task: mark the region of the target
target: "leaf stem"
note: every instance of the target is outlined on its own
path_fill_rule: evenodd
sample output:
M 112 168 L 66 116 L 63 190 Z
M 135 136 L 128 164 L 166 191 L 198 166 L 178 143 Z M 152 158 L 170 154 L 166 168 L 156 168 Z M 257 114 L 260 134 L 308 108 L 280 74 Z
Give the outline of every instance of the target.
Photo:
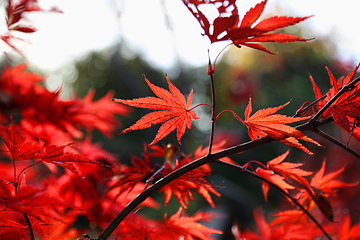
M 201 104 L 198 104 L 195 106 L 187 110 L 190 111 L 191 111 L 200 106 L 208 106 L 210 108 L 211 112 L 213 111 L 212 107 L 208 104 L 204 103 L 199 103 Z
M 295 204 L 305 213 L 306 213 L 317 226 L 324 234 L 329 240 L 331 240 L 331 238 L 327 233 L 322 227 L 318 221 L 306 210 L 299 202 L 288 193 L 286 192 L 277 185 L 270 181 L 247 169 L 242 167 L 242 166 L 219 160 L 218 160 L 214 163 L 216 163 L 234 168 L 243 171 L 241 172 L 245 172 L 248 174 L 261 180 L 266 182 L 274 187 L 280 192 L 287 197 Z
M 220 112 L 216 117 L 214 121 L 216 122 L 220 115 L 224 113 L 224 112 L 228 112 L 232 113 L 235 118 L 245 125 L 244 119 L 243 121 L 234 111 L 230 110 L 224 110 Z

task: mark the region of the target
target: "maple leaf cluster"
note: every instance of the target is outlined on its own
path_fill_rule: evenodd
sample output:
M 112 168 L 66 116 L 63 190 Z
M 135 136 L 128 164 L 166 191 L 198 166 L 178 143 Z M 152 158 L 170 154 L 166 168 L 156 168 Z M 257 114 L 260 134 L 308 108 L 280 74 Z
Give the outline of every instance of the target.
M 353 137 L 359 141 L 360 141 L 359 131 L 356 127 L 360 112 L 360 107 L 358 98 L 360 93 L 360 85 L 356 83 L 338 98 L 322 113 L 320 117 L 324 120 L 332 118 L 334 123 L 339 126 L 347 132 L 352 134 Z M 318 111 L 335 96 L 340 90 L 350 84 L 354 79 L 356 73 L 360 65 L 360 64 L 345 77 L 341 77 L 337 81 L 327 66 L 325 66 L 329 76 L 330 80 L 331 88 L 326 94 L 324 98 L 323 97 L 320 90 L 310 74 L 310 77 L 317 102 L 316 106 Z
M 0 121 L 0 135 L 3 141 L 2 148 L 2 158 L 11 159 L 11 165 L 6 162 L 1 163 L 3 175 L 0 179 L 1 185 L 0 220 L 0 235 L 2 239 L 26 239 L 29 235 L 29 223 L 40 239 L 67 239 L 78 236 L 85 231 L 74 227 L 79 216 L 100 229 L 105 228 L 122 208 L 144 190 L 146 186 L 145 182 L 154 171 L 151 158 L 158 157 L 165 159 L 173 158 L 176 163 L 173 168 L 165 161 L 164 167 L 153 176 L 160 177 L 166 175 L 192 160 L 190 157 L 182 158 L 159 146 L 153 146 L 150 153 L 145 145 L 144 159 L 131 155 L 131 167 L 120 163 L 114 155 L 102 149 L 100 145 L 92 143 L 89 137 L 83 138 L 85 132 L 90 133 L 97 128 L 107 137 L 111 137 L 115 129 L 120 126 L 114 115 L 119 114 L 124 115 L 128 114 L 128 108 L 110 101 L 114 93 L 109 93 L 97 101 L 93 101 L 94 91 L 90 91 L 83 99 L 60 100 L 57 92 L 50 92 L 40 83 L 45 79 L 41 76 L 27 71 L 25 64 L 12 67 L 5 66 L 0 79 L 1 102 Z M 146 219 L 139 213 L 126 220 L 122 228 L 113 233 L 125 240 L 140 236 L 153 240 L 166 231 L 169 240 L 186 234 L 188 240 L 195 236 L 205 240 L 213 233 L 221 233 L 201 225 L 198 221 L 209 220 L 210 216 L 200 213 L 191 217 L 180 215 L 181 210 L 169 218 L 165 217 L 163 222 Z M 173 193 L 185 209 L 189 199 L 193 199 L 192 194 L 196 193 L 202 196 L 214 207 L 214 204 L 209 193 L 219 195 L 212 185 L 207 182 L 203 177 L 211 172 L 210 168 L 201 168 L 183 176 L 171 185 L 164 187 L 166 203 Z M 149 198 L 140 205 L 155 208 L 159 207 L 158 203 Z M 15 111 L 22 116 L 17 123 L 13 116 Z M 29 179 L 37 179 L 36 188 Z M 164 226 L 156 231 L 152 228 L 160 225 Z M 172 85 L 172 93 L 177 92 Z M 59 167 L 66 170 L 60 172 Z M 194 230 L 193 225 L 199 229 Z
M 329 121 L 338 125 L 360 141 L 358 99 L 360 86 L 354 77 L 360 64 L 347 77 L 336 80 L 326 66 L 332 87 L 324 97 L 310 75 L 315 94 L 318 116 L 289 117 L 275 112 L 289 104 L 261 109 L 252 114 L 251 97 L 246 108 L 244 121 L 232 110 L 223 110 L 216 118 L 214 114 L 215 96 L 213 106 L 203 103 L 192 107 L 193 89 L 186 98 L 166 75 L 169 90 L 153 85 L 144 75 L 145 81 L 156 96 L 128 100 L 113 98 L 114 93 L 110 91 L 101 99 L 94 101 L 94 91 L 90 90 L 85 97 L 63 100 L 59 98 L 59 91 L 51 92 L 42 85 L 44 77 L 27 71 L 25 63 L 12 67 L 4 66 L 0 78 L 0 134 L 1 138 L 0 199 L 0 239 L 66 239 L 74 238 L 90 231 L 98 233 L 112 225 L 122 211 L 146 192 L 156 187 L 159 179 L 169 182 L 156 189 L 164 194 L 164 204 L 168 205 L 172 196 L 176 197 L 180 205 L 179 211 L 169 217 L 165 212 L 163 221 L 150 219 L 141 214 L 141 207 L 159 208 L 159 203 L 152 198 L 146 197 L 112 232 L 116 239 L 181 239 L 212 239 L 212 234 L 222 234 L 222 231 L 205 226 L 199 221 L 208 221 L 219 216 L 210 213 L 198 212 L 188 217 L 184 212 L 191 200 L 195 201 L 194 194 L 200 195 L 212 207 L 216 207 L 212 195 L 220 196 L 220 187 L 208 182 L 207 178 L 212 172 L 209 162 L 235 167 L 262 180 L 262 192 L 267 202 L 270 184 L 278 189 L 292 205 L 297 205 L 300 209 L 285 210 L 275 214 L 271 223 L 267 222 L 261 210 L 254 210 L 254 217 L 259 233 L 246 229 L 242 231 L 237 224 L 232 228 L 235 239 L 313 239 L 331 235 L 338 239 L 359 239 L 359 223 L 352 226 L 349 214 L 339 214 L 335 216 L 332 198 L 336 197 L 340 188 L 355 187 L 357 183 L 338 180 L 346 168 L 342 166 L 325 175 L 325 159 L 318 171 L 308 171 L 301 168 L 304 164 L 284 161 L 289 151 L 263 164 L 255 161 L 248 162 L 242 166 L 230 159 L 226 153 L 239 147 L 258 144 L 262 139 L 275 140 L 297 148 L 309 154 L 314 154 L 298 141 L 302 140 L 321 146 L 318 142 L 304 135 L 300 128 L 287 125 L 301 121 L 309 121 L 302 126 Z M 183 0 L 184 4 L 197 20 L 211 43 L 229 40 L 236 46 L 246 46 L 273 54 L 258 42 L 277 42 L 281 43 L 310 40 L 287 34 L 271 32 L 300 22 L 310 17 L 295 17 L 275 16 L 259 21 L 268 0 L 261 2 L 247 11 L 241 22 L 235 0 Z M 191 129 L 192 121 L 199 118 L 194 110 L 200 106 L 209 106 L 212 112 L 212 134 L 218 117 L 224 112 L 232 112 L 236 119 L 247 127 L 251 142 L 224 149 L 225 141 L 214 144 L 212 135 L 207 147 L 200 146 L 191 154 L 185 154 L 173 143 L 162 146 L 154 145 L 176 130 L 178 144 L 187 129 Z M 144 147 L 143 158 L 130 154 L 130 165 L 122 164 L 115 155 L 103 150 L 100 143 L 92 143 L 91 134 L 96 129 L 109 139 L 121 124 L 114 115 L 128 115 L 129 106 L 156 110 L 145 115 L 133 125 L 123 130 L 122 134 L 136 130 L 145 129 L 157 124 L 162 124 L 152 142 Z M 4 42 L 20 52 L 13 42 L 19 40 L 12 32 L 32 33 L 38 29 L 23 20 L 26 12 L 43 11 L 35 0 L 7 1 L 6 5 L 7 33 L 0 35 Z M 204 3 L 217 9 L 219 16 L 211 23 L 201 10 Z M 197 166 L 175 178 L 169 179 L 189 166 Z M 322 226 L 313 216 L 314 211 L 317 217 L 326 223 Z M 155 164 L 154 158 L 163 160 L 161 166 Z M 214 70 L 208 72 L 213 85 Z M 252 166 L 254 162 L 260 164 L 256 169 Z M 82 239 L 92 239 L 86 233 Z M 313 130 L 318 126 L 312 125 L 307 130 Z M 50 11 L 60 11 L 55 7 Z M 201 162 L 202 166 L 193 164 Z
M 302 17 L 298 17 L 276 16 L 258 21 L 264 10 L 267 0 L 263 1 L 247 11 L 240 23 L 240 17 L 238 13 L 238 7 L 236 4 L 236 0 L 230 0 L 226 1 L 220 0 L 203 1 L 193 0 L 184 0 L 182 1 L 197 20 L 204 31 L 204 35 L 208 37 L 211 43 L 228 40 L 231 40 L 234 45 L 238 47 L 245 46 L 263 51 L 268 53 L 275 54 L 256 42 L 274 42 L 283 43 L 299 41 L 306 41 L 310 40 L 288 34 L 280 33 L 269 33 L 274 30 L 275 30 L 296 24 L 307 19 L 312 16 Z M 205 14 L 201 11 L 200 6 L 205 4 L 208 5 L 213 5 L 217 10 L 219 15 L 211 24 Z
M 288 194 L 293 191 L 293 197 L 286 197 L 292 204 L 295 200 L 303 206 L 308 213 L 316 207 L 329 222 L 325 228 L 330 235 L 339 237 L 339 239 L 347 239 L 341 237 L 347 236 L 351 239 L 356 239 L 360 235 L 354 231 L 359 228 L 358 223 L 350 230 L 349 215 L 344 215 L 340 223 L 334 221 L 333 209 L 328 199 L 335 196 L 339 189 L 345 187 L 354 187 L 358 183 L 345 183 L 336 179 L 344 170 L 344 168 L 338 169 L 337 171 L 325 174 L 325 161 L 323 161 L 321 168 L 315 173 L 301 169 L 302 163 L 297 163 L 283 162 L 290 152 L 288 151 L 283 154 L 267 162 L 266 166 L 256 168 L 255 173 L 263 179 L 262 188 L 265 200 L 268 201 L 267 197 L 270 183 Z M 232 229 L 235 239 L 315 239 L 325 234 L 319 230 L 318 226 L 311 222 L 304 211 L 298 209 L 282 211 L 272 215 L 274 218 L 270 224 L 267 223 L 262 210 L 258 209 L 254 211 L 255 224 L 258 230 L 258 234 L 250 230 L 240 230 L 236 224 Z M 310 181 L 306 178 L 313 175 Z M 306 233 L 302 232 L 305 227 L 307 229 Z M 251 163 L 247 163 L 244 167 L 248 167 Z

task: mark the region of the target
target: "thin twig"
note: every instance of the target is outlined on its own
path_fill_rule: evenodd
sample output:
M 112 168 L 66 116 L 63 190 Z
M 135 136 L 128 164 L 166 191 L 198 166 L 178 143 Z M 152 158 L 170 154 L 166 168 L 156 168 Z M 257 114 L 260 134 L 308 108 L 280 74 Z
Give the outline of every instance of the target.
M 306 210 L 299 202 L 288 193 L 286 192 L 281 188 L 277 185 L 267 179 L 266 179 L 251 171 L 239 165 L 237 165 L 223 161 L 218 160 L 214 163 L 216 163 L 234 168 L 246 173 L 261 180 L 266 182 L 274 187 L 280 192 L 287 197 L 292 200 L 292 202 L 298 206 L 302 211 L 308 215 L 311 219 L 318 227 L 324 234 L 329 240 L 331 240 L 331 238 L 327 233 L 322 227 L 318 221 Z
M 342 148 L 356 157 L 360 159 L 360 154 L 355 151 L 331 136 L 317 128 L 311 131 L 313 131 L 314 132 L 328 140 L 333 143 L 337 145 Z
M 211 93 L 212 101 L 212 108 L 211 123 L 211 127 L 209 143 L 208 155 L 210 155 L 212 150 L 213 140 L 214 136 L 215 124 L 215 92 L 214 79 L 213 75 L 214 73 L 211 62 L 209 50 L 208 51 L 208 57 L 209 61 L 208 66 L 208 73 L 210 76 Z

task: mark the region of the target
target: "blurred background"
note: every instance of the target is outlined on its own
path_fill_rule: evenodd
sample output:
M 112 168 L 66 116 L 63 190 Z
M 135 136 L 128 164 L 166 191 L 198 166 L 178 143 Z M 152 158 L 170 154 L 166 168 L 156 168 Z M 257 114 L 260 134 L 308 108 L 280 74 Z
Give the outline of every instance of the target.
M 64 13 L 32 13 L 27 16 L 40 31 L 20 36 L 28 41 L 22 46 L 29 69 L 47 76 L 47 87 L 53 91 L 61 89 L 61 96 L 65 99 L 76 96 L 83 97 L 91 88 L 96 90 L 95 99 L 101 98 L 110 90 L 115 90 L 115 98 L 130 99 L 153 95 L 143 79 L 142 73 L 155 85 L 167 88 L 165 73 L 184 95 L 194 89 L 193 105 L 204 102 L 210 104 L 210 87 L 207 72 L 208 48 L 213 61 L 228 42 L 211 45 L 207 38 L 201 35 L 202 31 L 198 23 L 181 1 L 171 0 L 76 0 L 48 1 L 38 1 L 44 9 L 56 6 Z M 305 38 L 316 38 L 312 41 L 303 43 L 265 44 L 268 49 L 279 54 L 272 55 L 244 47 L 229 47 L 222 54 L 216 66 L 215 81 L 217 107 L 216 112 L 230 108 L 241 117 L 251 95 L 253 103 L 253 112 L 261 108 L 277 106 L 292 100 L 280 113 L 292 116 L 305 101 L 313 101 L 315 97 L 309 77 L 310 72 L 324 95 L 331 86 L 324 64 L 328 66 L 336 78 L 349 73 L 360 60 L 360 43 L 353 31 L 357 14 L 352 1 L 313 1 L 269 0 L 262 18 L 276 15 L 299 16 L 316 15 L 295 26 L 281 30 Z M 223 224 L 225 229 L 237 220 L 243 227 L 252 222 L 252 208 L 261 206 L 270 213 L 285 199 L 272 188 L 269 193 L 269 204 L 264 203 L 260 182 L 241 173 L 221 166 L 217 166 L 210 181 L 223 186 L 218 190 L 223 194 L 222 198 L 213 197 L 217 206 L 216 211 L 220 211 L 224 218 L 215 228 Z M 317 157 L 311 157 L 299 150 L 292 148 L 287 160 L 292 162 L 305 161 L 305 170 L 317 171 L 326 157 L 329 169 L 337 169 L 347 163 L 347 170 L 352 166 L 359 167 L 352 156 L 313 134 L 309 133 L 310 137 L 322 143 L 326 150 L 304 143 Z M 159 128 L 155 126 L 149 129 L 132 132 L 119 136 L 120 128 L 113 139 L 106 139 L 99 133 L 93 133 L 93 142 L 102 142 L 105 149 L 118 155 L 121 163 L 129 163 L 129 152 L 136 156 L 142 156 L 144 143 L 151 142 Z M 208 108 L 200 107 L 195 110 L 201 120 L 193 121 L 193 129 L 185 131 L 180 148 L 185 154 L 191 154 L 199 145 L 206 146 L 210 127 L 210 113 Z M 232 146 L 249 140 L 246 128 L 230 114 L 223 114 L 216 125 L 215 143 L 227 139 L 226 146 Z M 266 146 L 231 157 L 241 164 L 254 159 L 265 163 L 290 149 L 286 144 L 273 143 Z M 0 43 L 2 65 L 9 61 L 13 63 L 25 60 L 4 43 Z M 129 116 L 119 118 L 123 128 L 128 127 L 149 111 L 134 108 Z M 178 208 L 178 202 L 172 201 L 169 207 L 156 211 L 144 209 L 143 214 L 162 219 L 164 210 L 172 215 Z M 238 1 L 241 17 L 251 7 L 260 1 L 251 0 Z M 360 211 L 354 204 L 360 200 L 358 195 L 352 192 L 345 193 L 341 196 L 349 198 L 349 208 Z M 344 142 L 348 141 L 349 135 L 325 126 L 326 131 Z M 189 213 L 209 207 L 199 197 L 197 203 L 190 204 Z M 158 144 L 177 143 L 174 132 Z M 345 182 L 358 180 L 355 173 L 347 171 Z M 349 144 L 355 148 L 359 148 L 353 139 Z M 164 196 L 154 196 L 161 204 Z

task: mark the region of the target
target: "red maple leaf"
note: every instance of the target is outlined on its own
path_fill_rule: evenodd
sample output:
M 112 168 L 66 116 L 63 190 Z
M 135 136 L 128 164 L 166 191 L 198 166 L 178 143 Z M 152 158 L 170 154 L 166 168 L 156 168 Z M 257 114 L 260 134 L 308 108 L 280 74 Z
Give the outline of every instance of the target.
M 183 210 L 181 206 L 178 211 L 167 220 L 167 215 L 165 212 L 164 219 L 164 223 L 168 229 L 161 229 L 161 232 L 165 232 L 165 236 L 172 236 L 165 239 L 176 239 L 180 237 L 178 236 L 183 236 L 184 240 L 203 239 L 201 240 L 211 239 L 210 235 L 214 233 L 217 234 L 222 234 L 222 231 L 209 228 L 197 222 L 200 221 L 206 221 L 213 217 L 213 214 L 203 213 L 199 212 L 194 214 L 194 216 L 190 217 L 186 216 L 182 216 L 182 212 Z M 160 235 L 163 236 L 163 234 Z
M 60 215 L 61 209 L 67 207 L 71 205 L 63 203 L 60 199 L 50 196 L 45 190 L 35 188 L 30 186 L 22 185 L 20 189 L 15 194 L 15 187 L 7 181 L 0 179 L 0 194 L 1 198 L 0 205 L 0 211 L 14 211 L 19 213 L 23 213 L 42 222 L 47 223 L 49 219 L 58 220 L 60 219 Z
M 3 139 L 10 155 L 13 161 L 27 160 L 31 160 L 38 161 L 37 163 L 30 165 L 32 166 L 36 164 L 41 162 L 50 163 L 60 166 L 69 170 L 75 174 L 79 177 L 81 177 L 76 167 L 73 163 L 86 163 L 101 164 L 98 162 L 90 159 L 82 155 L 70 152 L 65 152 L 64 148 L 72 144 L 69 144 L 60 146 L 44 144 L 40 142 L 36 142 L 32 141 L 28 142 L 18 129 L 17 129 L 13 123 L 8 126 L 0 129 L 0 135 Z
M 312 39 L 306 39 L 288 34 L 278 33 L 268 33 L 271 31 L 293 25 L 305 20 L 312 16 L 302 17 L 297 17 L 275 16 L 260 21 L 254 26 L 255 22 L 257 22 L 263 11 L 268 0 L 263 1 L 247 11 L 241 22 L 239 21 L 238 9 L 235 0 L 227 1 L 222 0 L 216 1 L 187 1 L 183 0 L 183 2 L 194 16 L 199 22 L 205 33 L 205 35 L 209 37 L 211 43 L 227 40 L 231 40 L 235 45 L 239 47 L 242 45 L 269 53 L 275 54 L 256 42 L 277 42 L 282 43 L 300 41 L 307 41 Z M 199 8 L 200 4 L 214 4 L 217 8 L 219 15 L 211 25 L 208 20 Z
M 319 232 L 315 225 L 311 225 L 307 224 L 306 227 L 306 231 L 304 231 L 304 225 L 300 224 L 290 224 L 286 225 L 280 224 L 267 223 L 262 209 L 255 209 L 253 212 L 254 217 L 257 229 L 258 229 L 258 234 L 252 231 L 247 229 L 243 231 L 240 231 L 238 225 L 235 225 L 232 229 L 233 234 L 236 240 L 246 239 L 259 240 L 282 240 L 295 239 L 302 240 L 313 239 L 317 236 L 319 236 Z
M 344 167 L 341 168 L 334 172 L 329 173 L 324 176 L 325 170 L 325 162 L 324 160 L 320 169 L 313 177 L 310 183 L 310 187 L 305 186 L 307 192 L 300 192 L 296 197 L 300 197 L 299 203 L 303 204 L 301 203 L 307 202 L 307 210 L 310 211 L 313 207 L 318 206 L 322 213 L 331 221 L 333 221 L 333 217 L 332 210 L 331 206 L 327 199 L 328 197 L 336 195 L 337 190 L 342 187 L 349 187 L 357 185 L 357 183 L 345 183 L 339 180 L 335 180 L 334 178 L 341 174 L 344 170 Z
M 44 11 L 38 4 L 37 0 L 24 0 L 18 1 L 12 0 L 8 0 L 5 7 L 6 13 L 6 21 L 8 32 L 4 34 L 0 35 L 0 39 L 1 39 L 11 47 L 20 53 L 21 53 L 20 49 L 16 45 L 16 41 L 24 41 L 24 40 L 13 35 L 11 32 L 16 31 L 24 33 L 32 33 L 37 31 L 37 28 L 32 25 L 33 24 L 26 23 L 24 16 L 25 13 L 37 11 Z M 53 7 L 48 11 L 62 13 L 62 11 L 55 7 Z
M 339 228 L 338 229 L 338 239 L 340 240 L 359 239 L 360 237 L 360 223 L 354 224 L 356 225 L 351 226 L 351 220 L 349 215 L 346 215 L 342 221 L 342 222 Z
M 210 174 L 211 170 L 209 166 L 202 166 L 191 171 L 179 177 L 163 187 L 160 192 L 164 191 L 165 201 L 165 205 L 167 205 L 173 194 L 179 201 L 179 202 L 183 208 L 186 208 L 189 203 L 189 198 L 194 200 L 193 193 L 196 193 L 204 197 L 207 202 L 213 207 L 215 206 L 212 200 L 210 193 L 220 196 L 220 193 L 217 192 L 212 184 L 208 183 L 204 177 Z M 154 174 L 161 176 L 165 176 L 187 164 L 193 161 L 189 156 L 184 156 L 178 153 L 172 146 L 170 149 L 166 148 L 164 152 L 165 164 Z M 175 151 L 169 154 L 169 149 L 170 151 L 174 150 Z M 174 162 L 174 166 L 171 165 L 171 162 Z M 171 159 L 171 161 L 166 160 L 166 158 Z
M 0 80 L 0 95 L 1 93 L 0 104 L 5 107 L 0 109 L 0 115 L 15 111 L 20 112 L 22 118 L 20 124 L 22 131 L 36 140 L 41 140 L 55 144 L 62 144 L 70 142 L 73 137 L 77 139 L 83 137 L 82 127 L 87 131 L 95 129 L 100 130 L 106 137 L 111 137 L 116 127 L 121 125 L 115 118 L 115 114 L 126 115 L 129 109 L 123 105 L 117 104 L 110 100 L 114 94 L 111 90 L 103 97 L 96 101 L 93 101 L 94 91 L 90 90 L 86 96 L 82 99 L 63 100 L 59 98 L 59 92 L 50 92 L 43 86 L 35 83 L 43 81 L 43 77 L 26 71 L 26 65 L 22 64 L 11 68 L 4 67 Z M 11 115 L 6 117 L 10 119 Z
M 308 185 L 307 181 L 304 177 L 304 176 L 308 176 L 312 174 L 312 172 L 305 171 L 301 169 L 297 168 L 303 165 L 303 163 L 297 163 L 283 162 L 286 157 L 289 153 L 289 149 L 288 151 L 272 160 L 267 162 L 267 166 L 268 168 L 277 172 L 281 174 L 282 176 L 291 178 L 303 184 L 307 184 Z
M 163 123 L 158 132 L 154 140 L 148 145 L 152 145 L 154 144 L 166 136 L 171 132 L 177 128 L 177 139 L 180 145 L 180 140 L 186 129 L 186 128 L 191 129 L 191 119 L 198 119 L 197 115 L 190 108 L 192 101 L 193 92 L 191 91 L 188 97 L 187 102 L 184 96 L 170 81 L 167 76 L 166 76 L 170 91 L 170 92 L 162 88 L 156 86 L 151 83 L 143 76 L 148 85 L 157 97 L 148 97 L 131 100 L 113 99 L 113 101 L 135 107 L 159 110 L 145 115 L 132 126 L 122 131 L 121 134 L 131 131 L 143 129 L 151 127 L 153 125 Z
M 299 143 L 297 139 L 304 140 L 315 144 L 321 146 L 320 144 L 303 134 L 299 131 L 292 127 L 284 124 L 291 123 L 307 119 L 309 117 L 291 117 L 274 113 L 285 106 L 289 104 L 290 102 L 287 103 L 278 107 L 262 109 L 257 111 L 251 117 L 250 115 L 252 111 L 251 100 L 250 97 L 249 103 L 245 111 L 245 120 L 240 119 L 242 118 L 237 117 L 243 124 L 247 126 L 249 135 L 252 140 L 256 140 L 268 136 L 275 140 L 282 142 L 291 146 L 296 147 L 311 155 L 313 154 L 309 150 Z
M 259 167 L 256 170 L 256 174 L 268 180 L 274 184 L 279 187 L 287 193 L 288 193 L 288 189 L 295 189 L 295 187 L 291 185 L 286 182 L 284 177 L 274 173 L 275 172 L 271 170 L 267 170 Z M 267 196 L 269 188 L 268 183 L 264 181 L 262 183 L 262 188 L 265 200 L 266 201 L 268 201 Z
M 354 122 L 354 118 L 360 117 L 360 84 L 356 84 L 352 89 L 347 91 L 334 101 L 331 105 L 321 116 L 321 118 L 326 119 L 330 117 L 333 117 L 335 124 L 336 124 L 348 132 L 352 132 L 351 128 L 350 121 Z M 344 78 L 342 77 L 337 81 L 326 65 L 325 67 L 329 76 L 332 87 L 327 93 L 325 98 L 317 103 L 317 109 L 319 110 L 331 99 L 345 86 L 353 80 L 356 73 L 360 65 L 360 64 Z M 316 100 L 321 99 L 322 95 L 320 90 L 313 79 L 311 75 L 310 77 L 315 95 Z
M 146 146 L 144 146 L 144 159 L 130 155 L 132 166 L 127 166 L 123 164 L 120 166 L 120 170 L 112 177 L 112 181 L 110 183 L 110 190 L 116 189 L 117 193 L 117 196 L 115 196 L 115 200 L 119 196 L 125 191 L 131 191 L 135 186 L 135 185 L 144 180 L 146 176 L 153 172 L 151 164 L 151 160 Z

